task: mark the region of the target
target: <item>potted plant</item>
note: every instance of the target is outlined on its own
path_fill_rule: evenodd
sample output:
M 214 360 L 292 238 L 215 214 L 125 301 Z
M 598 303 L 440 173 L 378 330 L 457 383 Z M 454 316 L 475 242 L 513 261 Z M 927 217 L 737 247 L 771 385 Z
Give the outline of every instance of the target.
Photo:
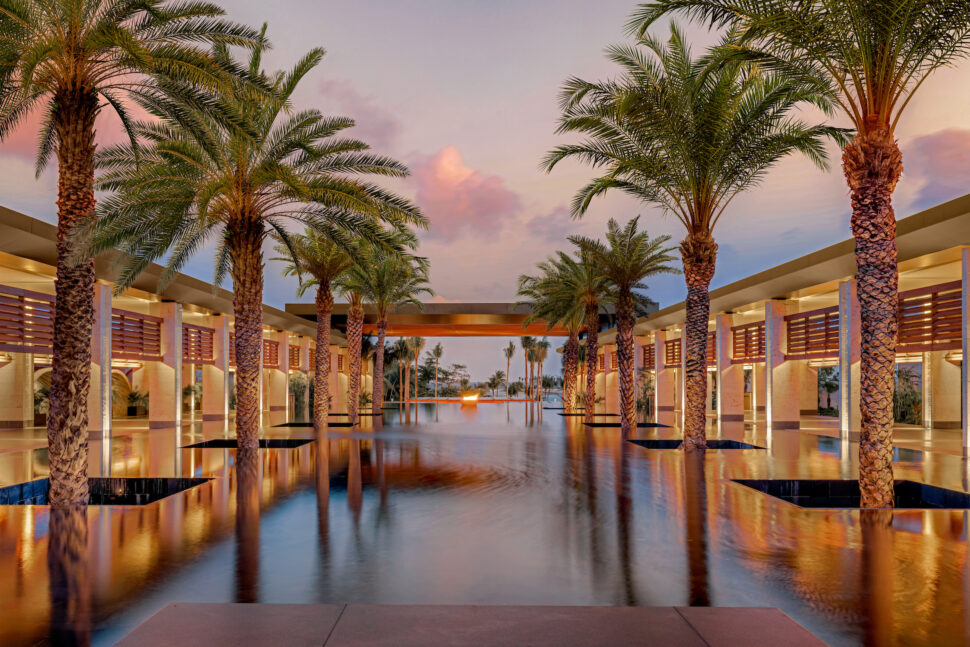
M 139 415 L 139 409 L 147 409 L 149 396 L 147 392 L 141 392 L 136 389 L 132 389 L 127 396 L 128 405 L 127 410 L 127 415 L 131 417 Z
M 44 427 L 47 423 L 47 414 L 49 409 L 50 399 L 50 386 L 43 385 L 36 388 L 34 392 L 34 426 Z

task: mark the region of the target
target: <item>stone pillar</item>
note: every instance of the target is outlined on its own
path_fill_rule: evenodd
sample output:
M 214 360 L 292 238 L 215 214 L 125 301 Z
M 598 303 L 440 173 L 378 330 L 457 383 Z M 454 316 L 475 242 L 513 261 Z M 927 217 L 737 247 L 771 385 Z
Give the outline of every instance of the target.
M 970 371 L 968 371 L 968 362 L 970 362 L 970 248 L 964 247 L 961 251 L 961 276 L 962 324 L 961 328 L 962 338 L 962 354 L 960 387 L 961 395 L 961 423 L 963 455 L 967 456 L 970 451 Z
M 655 413 L 655 421 L 659 422 L 658 417 L 660 413 L 672 414 L 675 408 L 676 386 L 676 367 L 666 368 L 664 361 L 664 348 L 666 340 L 666 332 L 662 330 L 654 332 L 655 356 L 655 398 L 656 402 Z
M 330 346 L 330 353 L 331 358 L 330 365 L 330 371 L 328 381 L 329 391 L 331 399 L 329 412 L 346 412 L 346 395 L 345 390 L 347 387 L 345 376 L 339 370 L 340 357 L 343 353 L 341 348 L 334 346 Z
M 34 413 L 33 406 L 33 355 L 29 353 L 13 352 L 7 354 L 10 361 L 0 366 L 0 391 L 8 396 L 0 399 L 0 428 L 21 428 L 33 426 Z
M 289 421 L 289 408 L 288 404 L 289 398 L 288 386 L 289 380 L 289 334 L 285 331 L 281 331 L 275 334 L 275 339 L 278 345 L 278 368 L 269 370 L 269 407 L 270 411 L 286 413 L 286 420 Z
M 110 460 L 110 443 L 112 419 L 111 381 L 112 311 L 112 287 L 97 281 L 94 287 L 94 324 L 92 330 L 91 380 L 88 398 L 88 411 L 89 431 L 102 440 L 102 451 L 107 453 L 102 455 L 102 468 L 107 467 Z M 108 472 L 102 472 L 107 476 Z
M 604 360 L 605 364 L 604 375 L 604 411 L 616 413 L 620 413 L 620 407 L 618 381 L 619 376 L 618 369 L 613 368 L 616 357 L 617 346 L 614 344 L 604 346 Z
M 716 316 L 715 323 L 716 342 L 715 340 L 716 368 L 718 379 L 717 414 L 719 421 L 728 422 L 744 421 L 744 366 L 732 364 L 732 337 L 731 328 L 733 324 L 733 317 L 730 313 Z
M 948 351 L 931 351 L 923 353 L 922 378 L 930 399 L 923 401 L 924 420 L 928 422 L 927 426 L 936 429 L 960 429 L 962 416 L 961 377 L 961 367 L 950 363 L 945 359 Z
M 162 317 L 161 332 L 162 357 L 160 361 L 146 362 L 146 374 L 149 391 L 149 427 L 152 429 L 173 427 L 180 431 L 182 420 L 182 352 L 181 343 L 182 321 L 182 304 L 174 302 L 165 302 L 153 306 L 153 315 Z
M 182 382 L 183 388 L 194 385 L 195 383 L 195 368 L 194 364 L 183 362 L 182 369 Z M 196 400 L 194 392 L 185 400 L 183 406 L 187 408 L 191 417 L 193 417 L 196 405 Z
M 859 364 L 861 332 L 857 294 L 856 280 L 842 280 L 839 285 L 839 378 L 840 382 L 839 399 L 840 437 L 848 439 L 850 430 L 858 430 L 861 425 L 861 414 L 859 406 L 860 382 Z
M 799 429 L 799 407 L 800 397 L 799 386 L 799 373 L 797 363 L 785 360 L 787 341 L 785 315 L 789 314 L 792 308 L 791 302 L 777 300 L 765 301 L 765 334 L 766 354 L 765 359 L 766 421 L 770 429 Z
M 819 398 L 818 379 L 818 369 L 810 366 L 808 360 L 797 360 L 796 362 L 799 368 L 800 376 L 799 380 L 800 386 L 800 415 L 818 415 Z
M 230 350 L 229 339 L 230 317 L 223 315 L 216 315 L 211 318 L 211 325 L 214 329 L 213 342 L 213 365 L 203 365 L 202 372 L 202 384 L 203 388 L 202 411 L 204 421 L 225 420 L 229 417 L 230 387 Z
M 766 409 L 766 367 L 764 362 L 752 363 L 752 411 L 754 420 L 765 417 L 763 415 Z

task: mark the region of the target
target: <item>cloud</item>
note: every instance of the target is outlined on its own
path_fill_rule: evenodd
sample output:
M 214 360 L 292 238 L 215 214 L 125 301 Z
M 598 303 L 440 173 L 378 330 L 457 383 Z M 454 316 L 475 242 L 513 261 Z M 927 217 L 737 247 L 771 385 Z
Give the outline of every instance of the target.
M 563 206 L 557 206 L 550 212 L 532 217 L 525 222 L 525 229 L 529 236 L 548 242 L 564 242 L 571 229 L 575 228 L 575 224 L 571 218 L 569 210 Z
M 970 185 L 970 130 L 958 129 L 948 129 L 913 139 L 903 148 L 904 178 L 908 180 L 914 180 L 921 186 L 917 192 L 912 206 L 917 209 L 923 209 L 966 194 Z
M 466 233 L 497 235 L 505 222 L 514 217 L 521 208 L 520 196 L 508 188 L 499 176 L 488 176 L 465 165 L 459 150 L 453 146 L 447 146 L 435 154 L 412 165 L 411 183 L 416 187 L 415 200 L 432 222 L 429 236 L 447 240 L 454 240 Z
M 345 116 L 354 120 L 356 124 L 352 130 L 353 136 L 366 142 L 375 150 L 383 152 L 390 148 L 395 142 L 402 129 L 402 125 L 394 116 L 377 105 L 373 97 L 361 95 L 349 80 L 331 80 L 321 83 L 320 90 L 322 95 L 332 101 L 340 116 Z

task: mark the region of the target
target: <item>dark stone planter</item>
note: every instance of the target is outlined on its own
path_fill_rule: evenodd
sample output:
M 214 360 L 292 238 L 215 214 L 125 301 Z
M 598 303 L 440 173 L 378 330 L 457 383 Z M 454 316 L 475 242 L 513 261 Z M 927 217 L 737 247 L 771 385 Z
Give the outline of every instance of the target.
M 259 447 L 262 449 L 294 449 L 313 442 L 313 439 L 259 439 Z M 215 439 L 184 446 L 181 449 L 234 449 L 238 448 L 238 441 L 235 439 Z
M 733 440 L 729 440 L 707 439 L 708 450 L 742 450 L 746 449 L 765 450 L 766 448 L 747 443 Z M 679 439 L 630 439 L 629 442 L 636 444 L 647 449 L 677 449 L 681 448 L 683 441 Z
M 820 480 L 798 479 L 767 480 L 753 479 L 734 479 L 734 482 L 804 508 L 855 509 L 860 507 L 861 495 L 858 480 Z M 895 496 L 895 508 L 900 509 L 970 509 L 970 494 L 908 480 L 896 480 L 894 484 Z
M 89 506 L 99 505 L 116 506 L 136 506 L 147 505 L 212 480 L 208 478 L 89 478 Z M 0 505 L 47 505 L 48 479 L 40 479 L 29 482 L 0 488 Z

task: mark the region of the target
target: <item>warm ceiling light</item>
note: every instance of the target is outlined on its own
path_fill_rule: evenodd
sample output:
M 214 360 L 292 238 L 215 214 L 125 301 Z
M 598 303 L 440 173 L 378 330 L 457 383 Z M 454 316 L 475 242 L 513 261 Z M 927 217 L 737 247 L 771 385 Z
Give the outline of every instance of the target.
M 113 368 L 130 368 L 139 369 L 143 366 L 141 362 L 135 360 L 123 359 L 113 360 L 111 364 Z

